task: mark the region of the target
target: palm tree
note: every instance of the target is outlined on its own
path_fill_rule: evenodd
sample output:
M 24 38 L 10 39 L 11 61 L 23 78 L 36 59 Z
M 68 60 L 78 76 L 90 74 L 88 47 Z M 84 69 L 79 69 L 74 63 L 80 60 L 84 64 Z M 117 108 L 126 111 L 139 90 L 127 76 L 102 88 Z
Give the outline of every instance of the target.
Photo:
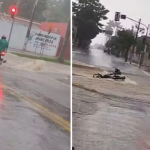
M 107 22 L 107 26 L 108 26 L 114 29 L 117 28 L 118 29 L 122 28 L 122 26 L 120 22 L 112 21 L 114 20 L 109 20 L 108 24 Z

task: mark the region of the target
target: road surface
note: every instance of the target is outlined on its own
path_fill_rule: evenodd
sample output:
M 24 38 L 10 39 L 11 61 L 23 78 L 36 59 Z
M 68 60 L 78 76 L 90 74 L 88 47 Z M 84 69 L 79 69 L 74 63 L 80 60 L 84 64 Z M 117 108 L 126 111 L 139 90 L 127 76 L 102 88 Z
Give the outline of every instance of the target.
M 73 130 L 73 145 L 75 148 L 75 150 L 146 150 L 150 148 L 150 126 L 149 128 L 150 120 L 150 75 L 146 74 L 141 70 L 135 67 L 125 63 L 119 59 L 108 56 L 101 51 L 96 50 L 89 55 L 85 54 L 78 53 L 74 54 L 74 60 L 82 62 L 91 65 L 93 65 L 104 68 L 110 68 L 118 66 L 123 72 L 127 73 L 127 80 L 124 82 L 120 81 L 116 81 L 104 79 L 93 79 L 92 76 L 96 70 L 92 69 L 74 67 L 73 70 Z M 92 53 L 96 53 L 95 55 Z
M 103 50 L 93 49 L 92 49 L 87 53 L 79 51 L 73 51 L 73 59 L 74 61 L 78 61 L 86 64 L 99 67 L 112 71 L 115 69 L 113 68 L 118 68 L 123 72 L 133 74 L 141 73 L 140 69 L 138 69 L 138 68 L 131 65 L 127 63 L 124 63 L 124 60 L 120 58 L 117 58 L 111 55 L 104 53 Z
M 8 63 L 0 67 L 0 79 L 1 83 L 0 89 L 1 93 L 0 106 L 0 150 L 19 150 L 17 149 L 25 150 L 63 150 L 70 150 L 70 108 L 70 70 L 69 66 L 62 65 L 53 63 L 46 63 L 43 61 L 35 61 L 31 59 L 18 57 L 18 56 L 7 54 L 6 58 Z

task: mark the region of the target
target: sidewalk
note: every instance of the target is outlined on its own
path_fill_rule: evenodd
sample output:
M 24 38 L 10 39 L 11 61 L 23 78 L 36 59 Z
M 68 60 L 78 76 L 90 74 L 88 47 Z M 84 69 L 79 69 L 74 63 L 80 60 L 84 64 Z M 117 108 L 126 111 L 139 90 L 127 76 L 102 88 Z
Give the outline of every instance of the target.
M 13 53 L 23 54 L 30 55 L 34 56 L 41 57 L 41 56 L 42 55 L 40 54 L 28 51 L 26 51 L 15 49 L 10 48 L 9 47 L 8 52 Z M 42 56 L 43 57 L 52 58 L 56 58 L 54 57 L 52 57 L 45 55 Z
M 61 62 L 59 62 L 57 57 L 55 57 L 44 55 L 41 56 L 41 54 L 31 52 L 27 51 L 19 50 L 9 49 L 8 52 L 14 54 L 15 54 L 21 57 L 25 57 L 33 59 L 38 59 L 50 62 L 59 63 Z M 65 60 L 64 62 L 65 63 L 61 65 L 70 65 L 70 61 L 69 60 Z

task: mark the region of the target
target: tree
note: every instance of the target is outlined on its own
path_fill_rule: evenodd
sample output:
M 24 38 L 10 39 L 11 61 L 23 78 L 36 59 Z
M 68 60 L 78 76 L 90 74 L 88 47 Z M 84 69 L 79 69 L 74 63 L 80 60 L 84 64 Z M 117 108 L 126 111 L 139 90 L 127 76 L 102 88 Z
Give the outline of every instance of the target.
M 150 45 L 150 37 L 147 37 L 147 40 L 146 40 L 144 45 L 143 39 L 144 41 L 145 36 L 140 36 L 142 37 L 138 37 L 137 40 L 137 49 L 136 53 L 139 54 L 140 54 L 141 51 L 144 51 L 145 45 L 145 43 L 149 49 Z
M 121 51 L 126 54 L 124 56 L 125 58 L 125 62 L 127 62 L 128 56 L 128 54 L 129 50 L 134 43 L 134 35 L 133 31 L 128 29 L 129 30 L 126 30 L 118 31 L 117 36 L 116 36 L 106 43 L 107 48 L 108 46 L 112 48 L 113 47 L 115 47 L 120 53 Z
M 18 15 L 24 18 L 29 19 L 31 18 L 31 15 L 32 11 L 35 1 L 36 0 L 21 0 L 20 3 L 18 10 Z M 39 0 L 35 10 L 34 19 L 34 20 L 39 21 L 43 21 L 43 12 L 47 7 L 47 0 L 43 0 L 41 1 Z
M 125 62 L 127 62 L 128 58 L 128 54 L 129 50 L 134 43 L 134 34 L 132 30 L 121 30 L 123 31 L 118 31 L 118 41 L 122 46 L 122 47 L 125 51 Z
M 105 32 L 105 34 L 109 39 L 111 37 L 115 30 L 116 32 L 120 29 L 122 29 L 121 23 L 120 22 L 112 21 L 114 20 L 109 20 L 109 21 L 106 26 L 105 29 L 107 32 Z M 108 31 L 109 31 L 109 32 L 108 33 Z
M 68 22 L 68 21 L 70 17 L 70 0 L 39 0 L 37 6 L 35 10 L 34 19 L 34 20 L 39 22 L 46 21 L 46 20 L 50 22 Z M 18 9 L 18 13 L 17 15 L 24 18 L 28 19 L 32 18 L 31 17 L 32 10 L 35 2 L 35 0 L 18 0 L 20 1 Z M 8 13 L 9 15 L 9 7 L 12 5 L 16 5 L 17 0 L 4 0 L 4 3 L 2 8 L 2 12 Z
M 59 22 L 68 22 L 68 21 L 70 17 L 70 0 L 63 0 L 55 1 L 57 0 L 53 1 L 55 0 L 48 0 L 48 6 L 49 14 L 45 17 L 48 18 L 48 21 Z
M 74 22 L 76 22 L 77 29 L 77 33 L 76 37 L 78 41 L 78 46 L 82 48 L 86 47 L 85 46 L 85 43 L 90 44 L 91 40 L 92 39 L 96 37 L 96 35 L 103 31 L 103 24 L 99 22 L 107 19 L 106 15 L 109 11 L 98 1 L 100 0 L 79 0 L 78 3 L 73 2 L 73 16 Z M 88 48 L 88 45 L 87 46 Z
M 114 20 L 109 20 L 109 22 L 107 24 L 108 27 L 115 29 L 115 28 L 119 29 L 123 27 L 122 26 L 120 22 L 112 21 Z
M 29 19 L 31 18 L 31 15 L 33 7 L 34 6 L 35 0 L 20 0 L 20 2 L 18 8 L 18 13 L 17 15 L 24 18 Z M 38 4 L 35 11 L 34 20 L 39 21 L 43 20 L 44 16 L 43 18 L 43 12 L 47 7 L 47 0 L 39 0 L 38 3 Z M 9 15 L 9 9 L 11 5 L 16 5 L 17 1 L 18 0 L 4 0 L 3 6 L 2 8 L 2 12 L 8 13 Z
M 16 0 L 3 0 L 3 4 L 1 8 L 1 11 L 7 13 L 9 13 L 9 9 L 11 5 L 15 5 L 16 4 Z

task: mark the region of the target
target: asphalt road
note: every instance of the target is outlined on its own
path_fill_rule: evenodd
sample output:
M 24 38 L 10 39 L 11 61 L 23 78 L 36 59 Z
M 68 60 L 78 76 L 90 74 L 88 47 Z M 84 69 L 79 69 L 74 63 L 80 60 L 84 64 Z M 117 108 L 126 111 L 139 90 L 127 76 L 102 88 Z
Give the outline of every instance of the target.
M 150 147 L 150 102 L 149 100 L 150 96 L 150 75 L 146 74 L 140 69 L 129 64 L 123 62 L 123 60 L 114 57 L 106 54 L 99 50 L 91 50 L 91 53 L 86 54 L 82 52 L 74 52 L 73 57 L 74 61 L 78 61 L 87 64 L 110 70 L 113 70 L 113 67 L 118 67 L 122 71 L 130 74 L 126 74 L 127 78 L 125 82 L 103 79 L 97 79 L 91 78 L 95 70 L 73 67 L 73 81 L 74 85 L 73 90 L 73 145 L 75 148 L 75 150 L 148 150 Z
M 32 62 L 33 60 L 23 58 L 15 57 L 10 55 L 7 59 L 8 63 L 0 67 L 0 72 L 1 86 L 0 90 L 2 94 L 0 104 L 0 150 L 19 150 L 17 149 L 25 150 L 50 150 L 48 149 L 57 150 L 70 150 L 70 88 L 70 83 L 69 66 L 65 66 L 57 64 L 49 63 L 43 64 L 46 70 L 42 71 L 37 71 L 25 69 L 22 66 L 26 66 L 22 63 L 26 64 L 28 61 Z M 21 65 L 19 67 L 14 66 L 17 64 Z M 13 64 L 12 66 L 9 64 Z
M 145 103 L 143 99 L 139 100 L 127 97 L 121 97 L 103 94 L 98 94 L 87 91 L 83 89 L 77 88 L 73 88 L 73 123 L 74 121 L 73 128 L 73 144 L 76 150 L 135 150 L 148 150 L 150 146 L 150 129 L 149 125 L 150 121 L 150 104 L 147 100 Z
M 73 51 L 73 60 L 76 61 L 84 63 L 90 65 L 103 68 L 104 69 L 112 71 L 115 69 L 113 68 L 119 68 L 122 72 L 132 74 L 141 74 L 141 75 L 143 74 L 139 68 L 138 70 L 138 68 L 131 65 L 127 63 L 125 63 L 123 59 L 114 57 L 114 56 L 104 53 L 103 50 L 93 49 L 92 48 L 89 52 L 85 53 L 86 52 L 77 51 Z

